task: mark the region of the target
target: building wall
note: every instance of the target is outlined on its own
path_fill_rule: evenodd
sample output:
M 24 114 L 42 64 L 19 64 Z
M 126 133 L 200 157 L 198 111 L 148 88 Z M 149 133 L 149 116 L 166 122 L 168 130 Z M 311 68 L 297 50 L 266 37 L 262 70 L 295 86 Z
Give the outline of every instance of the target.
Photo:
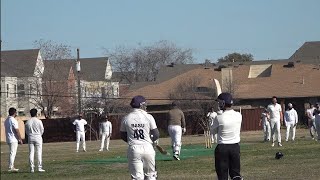
M 17 78 L 15 77 L 1 77 L 1 111 L 0 113 L 1 117 L 5 117 L 8 116 L 8 111 L 10 107 L 15 107 L 16 109 L 18 105 L 17 96 Z

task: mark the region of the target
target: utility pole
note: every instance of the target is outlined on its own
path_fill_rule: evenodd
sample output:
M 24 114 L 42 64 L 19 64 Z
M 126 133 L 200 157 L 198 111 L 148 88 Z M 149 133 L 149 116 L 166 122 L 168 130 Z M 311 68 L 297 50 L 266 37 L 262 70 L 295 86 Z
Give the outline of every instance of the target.
M 77 60 L 76 67 L 77 73 L 77 77 L 78 93 L 78 112 L 79 114 L 82 113 L 81 104 L 81 92 L 80 77 L 80 70 L 81 72 L 80 64 L 79 49 L 78 47 L 77 50 Z

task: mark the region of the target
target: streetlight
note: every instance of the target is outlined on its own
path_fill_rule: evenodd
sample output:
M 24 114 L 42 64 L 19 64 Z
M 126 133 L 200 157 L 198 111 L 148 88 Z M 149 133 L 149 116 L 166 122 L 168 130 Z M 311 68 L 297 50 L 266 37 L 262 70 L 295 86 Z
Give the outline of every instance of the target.
M 76 64 L 77 76 L 78 92 L 78 112 L 80 115 L 81 111 L 81 94 L 80 79 L 80 73 L 81 69 L 80 64 L 79 52 L 79 48 L 77 48 L 77 60 Z

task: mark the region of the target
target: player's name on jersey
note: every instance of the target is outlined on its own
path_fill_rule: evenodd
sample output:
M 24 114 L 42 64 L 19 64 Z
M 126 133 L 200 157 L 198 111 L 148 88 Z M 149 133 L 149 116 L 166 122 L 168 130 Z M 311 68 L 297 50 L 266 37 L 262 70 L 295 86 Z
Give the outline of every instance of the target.
M 131 127 L 134 128 L 144 128 L 145 126 L 145 124 L 131 124 Z

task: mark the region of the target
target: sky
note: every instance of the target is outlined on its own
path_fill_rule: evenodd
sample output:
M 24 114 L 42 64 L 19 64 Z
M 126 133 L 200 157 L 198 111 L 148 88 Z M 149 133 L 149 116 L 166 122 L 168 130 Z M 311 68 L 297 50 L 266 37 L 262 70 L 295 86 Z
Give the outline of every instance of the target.
M 30 49 L 34 48 L 33 42 L 40 39 L 49 40 L 68 45 L 72 48 L 76 57 L 76 48 L 80 48 L 80 58 L 105 56 L 105 49 L 112 51 L 119 46 L 124 46 L 130 48 L 138 47 L 138 43 L 144 46 L 151 45 L 158 41 L 165 40 L 169 41 L 184 49 L 189 48 L 193 49 L 195 62 L 202 63 L 207 59 L 214 62 L 219 58 L 233 52 L 253 54 L 255 60 L 280 59 L 289 58 L 305 41 L 320 41 L 320 0 L 203 0 L 199 1 L 193 0 L 163 0 L 159 1 L 143 0 L 30 0 L 23 1 L 19 0 L 1 0 L 1 28 L 2 50 Z

